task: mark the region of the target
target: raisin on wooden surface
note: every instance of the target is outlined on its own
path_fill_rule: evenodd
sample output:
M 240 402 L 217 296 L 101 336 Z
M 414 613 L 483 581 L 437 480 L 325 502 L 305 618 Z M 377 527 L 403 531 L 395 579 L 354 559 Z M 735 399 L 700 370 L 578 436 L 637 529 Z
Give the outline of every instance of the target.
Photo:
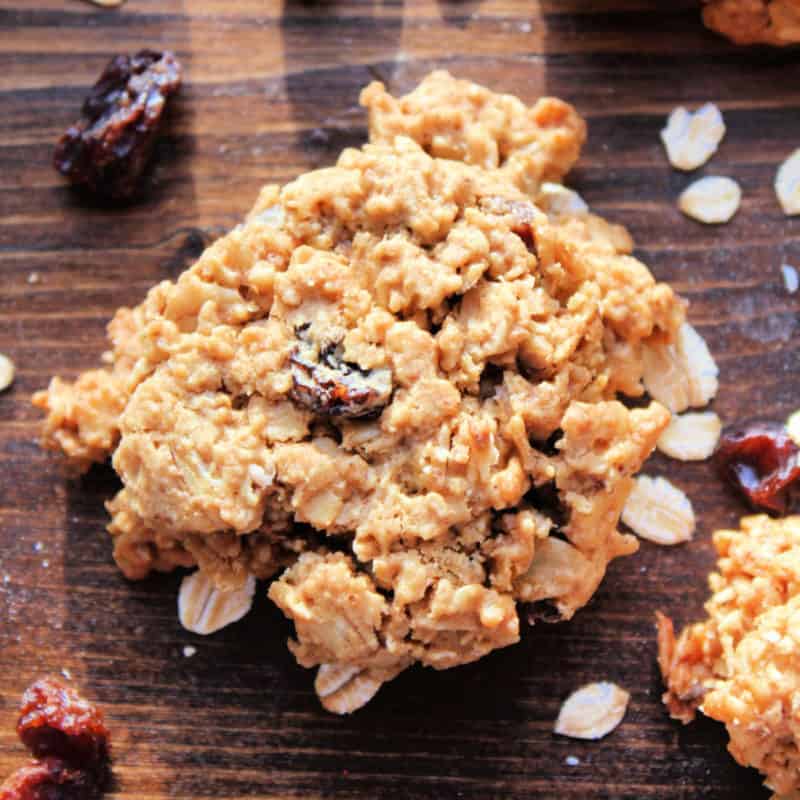
M 18 736 L 37 758 L 58 757 L 73 767 L 90 771 L 104 768 L 110 754 L 109 732 L 104 722 L 102 712 L 71 689 L 53 679 L 45 678 L 34 682 L 24 693 L 17 728 Z
M 754 421 L 729 427 L 724 430 L 714 457 L 719 473 L 741 493 L 753 508 L 779 514 L 786 514 L 800 497 L 800 451 L 782 424 L 768 421 Z
M 69 768 L 60 758 L 50 758 L 40 761 L 34 761 L 13 773 L 0 787 L 0 800 L 95 800 L 103 794 L 103 787 L 93 774 L 83 770 Z
M 83 118 L 67 129 L 57 144 L 54 156 L 54 167 L 76 185 L 99 197 L 115 200 L 129 200 L 135 196 L 139 187 L 139 180 L 150 158 L 168 98 L 180 87 L 182 67 L 172 53 L 143 50 L 133 56 L 119 55 L 111 60 L 86 99 L 82 108 Z

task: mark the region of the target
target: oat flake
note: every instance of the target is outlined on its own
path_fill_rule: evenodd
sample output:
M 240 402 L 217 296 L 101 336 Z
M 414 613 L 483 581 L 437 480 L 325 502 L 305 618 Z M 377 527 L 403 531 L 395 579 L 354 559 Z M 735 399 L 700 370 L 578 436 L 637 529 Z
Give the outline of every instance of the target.
M 226 592 L 220 591 L 203 571 L 199 570 L 183 578 L 178 599 L 179 619 L 184 628 L 204 636 L 213 633 L 224 627 L 237 621 L 247 614 L 252 607 L 256 584 L 254 576 L 250 575 L 242 589 Z
M 717 224 L 729 222 L 739 208 L 741 200 L 741 190 L 737 182 L 730 178 L 721 176 L 707 176 L 696 181 L 686 188 L 680 196 L 678 202 L 679 208 L 686 216 L 706 224 Z
M 15 364 L 6 356 L 0 353 L 0 393 L 11 386 L 15 376 Z
M 781 206 L 785 214 L 790 216 L 800 214 L 800 147 L 782 163 L 777 172 L 774 184 L 775 191 Z
M 554 729 L 556 734 L 582 739 L 593 740 L 603 738 L 617 727 L 625 715 L 630 696 L 628 692 L 611 682 L 598 682 L 585 685 L 571 694 L 562 705 Z
M 714 451 L 719 440 L 722 427 L 720 419 L 716 413 L 712 412 L 678 414 L 673 416 L 669 424 L 662 434 L 657 444 L 659 450 L 672 458 L 684 461 L 699 461 L 704 460 L 711 456 Z
M 673 167 L 687 171 L 692 170 L 706 163 L 716 151 L 725 134 L 726 130 L 722 115 L 718 107 L 712 103 L 707 103 L 692 113 L 683 107 L 676 107 L 668 117 L 667 124 L 660 134 L 670 163 Z
M 675 545 L 691 539 L 695 525 L 695 517 L 690 500 L 681 490 L 662 477 L 652 478 L 648 476 L 640 475 L 635 480 L 634 488 L 629 496 L 620 519 L 641 538 L 662 545 Z

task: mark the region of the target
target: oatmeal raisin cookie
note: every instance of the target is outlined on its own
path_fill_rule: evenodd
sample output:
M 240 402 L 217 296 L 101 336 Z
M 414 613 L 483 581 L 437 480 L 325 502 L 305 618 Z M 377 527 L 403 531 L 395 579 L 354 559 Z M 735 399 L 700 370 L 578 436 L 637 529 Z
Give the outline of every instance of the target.
M 667 686 L 664 701 L 673 717 L 688 724 L 698 708 L 706 715 L 725 724 L 730 737 L 729 751 L 740 764 L 757 768 L 766 776 L 766 784 L 781 796 L 800 791 L 800 719 L 798 712 L 800 685 L 800 516 L 775 519 L 762 515 L 742 518 L 740 530 L 719 530 L 713 536 L 719 558 L 716 571 L 708 577 L 712 595 L 706 606 L 708 619 L 685 628 L 676 640 L 671 621 L 660 614 L 658 621 L 659 663 Z
M 116 313 L 109 367 L 69 383 L 56 379 L 34 402 L 48 413 L 43 440 L 79 469 L 109 456 L 125 487 L 109 504 L 115 559 L 128 577 L 141 578 L 150 571 L 198 564 L 222 590 L 237 588 L 251 575 L 266 579 L 281 570 L 268 595 L 295 623 L 296 638 L 289 644 L 302 666 L 323 668 L 316 686 L 327 708 L 349 711 L 373 695 L 379 685 L 416 661 L 440 669 L 471 661 L 519 639 L 518 604 L 547 605 L 552 615 L 566 620 L 592 596 L 612 559 L 636 550 L 635 538 L 618 532 L 618 518 L 636 473 L 670 418 L 657 402 L 630 411 L 616 397 L 642 395 L 642 346 L 673 341 L 684 318 L 684 303 L 633 257 L 627 232 L 590 214 L 549 218 L 534 203 L 541 181 L 560 179 L 576 158 L 586 129 L 573 109 L 559 100 L 541 99 L 533 108 L 438 71 L 406 98 L 394 99 L 377 83 L 361 95 L 370 112 L 370 144 L 342 152 L 337 165 L 301 176 L 282 188 L 266 187 L 246 222 L 215 243 L 176 282 L 157 285 L 138 308 Z

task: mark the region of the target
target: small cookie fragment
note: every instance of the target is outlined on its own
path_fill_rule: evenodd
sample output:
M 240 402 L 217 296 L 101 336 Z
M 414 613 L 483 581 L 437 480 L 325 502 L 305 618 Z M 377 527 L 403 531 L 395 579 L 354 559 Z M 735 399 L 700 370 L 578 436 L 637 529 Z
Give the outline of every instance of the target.
M 652 478 L 641 474 L 635 480 L 635 486 L 628 498 L 620 519 L 641 538 L 662 545 L 674 545 L 691 540 L 695 526 L 695 517 L 690 500 L 683 492 L 663 477 Z
M 604 681 L 588 684 L 573 692 L 562 704 L 554 729 L 555 734 L 581 739 L 590 740 L 601 739 L 613 731 L 621 722 L 625 715 L 630 697 L 629 693 L 613 683 Z
M 797 148 L 780 166 L 777 172 L 774 184 L 775 191 L 784 213 L 788 216 L 800 214 L 800 148 Z
M 82 187 L 97 196 L 113 200 L 131 200 L 138 191 L 140 178 L 150 159 L 168 99 L 181 85 L 182 67 L 172 53 L 143 50 L 133 56 L 119 55 L 110 61 L 87 97 L 82 108 L 83 118 L 66 130 L 56 146 L 53 162 L 56 169 L 74 185 Z
M 685 628 L 676 639 L 670 618 L 658 616 L 658 659 L 667 689 L 663 699 L 672 717 L 688 724 L 699 709 L 707 716 L 725 724 L 730 740 L 728 750 L 740 765 L 756 767 L 764 774 L 765 784 L 780 796 L 795 797 L 800 787 L 800 730 L 797 723 L 797 705 L 800 694 L 800 557 L 800 516 L 772 519 L 764 514 L 742 518 L 739 530 L 717 530 L 712 537 L 719 559 L 708 580 L 712 593 L 705 605 L 707 618 Z
M 682 323 L 675 344 L 645 344 L 643 348 L 643 382 L 646 389 L 653 398 L 664 405 L 675 415 L 691 407 L 697 408 L 705 406 L 715 397 L 718 387 L 718 368 L 704 339 L 690 323 Z
M 701 461 L 711 457 L 718 443 L 722 427 L 720 419 L 716 413 L 712 412 L 678 414 L 674 415 L 658 441 L 657 447 L 660 451 L 673 458 L 683 461 Z
M 776 46 L 785 46 L 795 43 L 800 43 L 800 2 L 796 0 L 702 0 L 706 4 L 703 11 L 703 20 L 706 26 L 720 33 L 738 45 L 765 44 Z
M 113 8 L 118 7 L 124 4 L 125 0 L 85 0 L 89 3 L 103 8 Z
M 719 224 L 728 222 L 738 210 L 741 200 L 741 190 L 737 182 L 730 178 L 722 176 L 706 176 L 696 181 L 686 188 L 679 197 L 678 204 L 680 209 L 686 216 L 706 224 Z
M 12 360 L 0 352 L 0 393 L 10 387 L 13 382 L 15 375 L 15 366 Z
M 209 635 L 243 618 L 251 609 L 255 592 L 256 584 L 255 578 L 250 574 L 247 578 L 245 584 L 241 589 L 225 592 L 219 590 L 205 572 L 199 570 L 184 578 L 180 588 L 178 601 L 179 617 L 182 626 L 188 630 L 203 635 Z
M 550 217 L 557 218 L 586 215 L 589 211 L 589 206 L 577 192 L 561 184 L 550 182 L 543 182 L 536 197 L 536 205 Z
M 706 103 L 693 113 L 682 107 L 677 107 L 669 115 L 666 126 L 660 133 L 670 163 L 673 167 L 686 171 L 693 170 L 706 163 L 716 151 L 725 134 L 726 129 L 722 115 L 718 107 L 712 103 Z
M 314 685 L 317 694 L 323 707 L 330 712 L 342 715 L 351 713 L 365 705 L 371 700 L 380 688 L 383 682 L 372 675 L 370 670 L 360 667 L 342 664 L 321 664 L 318 670 Z

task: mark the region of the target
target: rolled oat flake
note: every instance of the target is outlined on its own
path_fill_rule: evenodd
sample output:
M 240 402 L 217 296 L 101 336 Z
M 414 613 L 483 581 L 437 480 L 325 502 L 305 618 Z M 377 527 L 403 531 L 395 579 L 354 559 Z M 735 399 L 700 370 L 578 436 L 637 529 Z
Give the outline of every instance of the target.
M 11 359 L 0 353 L 0 392 L 1 392 L 10 387 L 14 379 L 15 373 L 15 366 Z
M 571 694 L 562 705 L 554 729 L 554 733 L 574 738 L 592 740 L 603 738 L 617 727 L 624 717 L 630 697 L 629 693 L 613 683 L 604 681 L 585 685 Z

